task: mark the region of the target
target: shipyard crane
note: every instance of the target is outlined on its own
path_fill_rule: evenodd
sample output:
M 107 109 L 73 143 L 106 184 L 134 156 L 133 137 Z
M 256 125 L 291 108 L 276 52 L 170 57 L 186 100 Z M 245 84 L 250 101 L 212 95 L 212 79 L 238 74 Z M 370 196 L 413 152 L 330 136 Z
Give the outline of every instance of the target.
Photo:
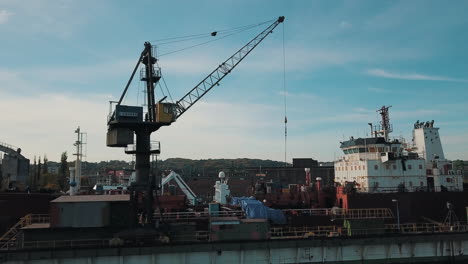
M 150 137 L 151 133 L 156 131 L 163 126 L 168 126 L 174 122 L 189 109 L 224 78 L 284 20 L 284 16 L 281 16 L 270 25 L 217 67 L 193 88 L 179 100 L 174 103 L 164 102 L 165 97 L 156 102 L 154 90 L 161 77 L 161 69 L 154 66 L 157 61 L 154 48 L 150 42 L 146 42 L 129 79 L 119 100 L 111 110 L 108 117 L 107 146 L 112 147 L 125 147 L 126 154 L 135 154 L 135 168 L 136 178 L 130 189 L 130 197 L 133 210 L 133 221 L 135 221 L 138 208 L 137 202 L 140 198 L 144 200 L 145 215 L 152 215 L 154 199 L 155 182 L 152 176 L 150 179 L 150 154 L 159 154 L 161 149 L 152 147 Z M 140 65 L 145 64 L 140 73 L 140 80 L 146 82 L 147 106 L 146 114 L 143 114 L 143 106 L 131 106 L 121 104 Z M 134 133 L 137 139 L 134 145 Z

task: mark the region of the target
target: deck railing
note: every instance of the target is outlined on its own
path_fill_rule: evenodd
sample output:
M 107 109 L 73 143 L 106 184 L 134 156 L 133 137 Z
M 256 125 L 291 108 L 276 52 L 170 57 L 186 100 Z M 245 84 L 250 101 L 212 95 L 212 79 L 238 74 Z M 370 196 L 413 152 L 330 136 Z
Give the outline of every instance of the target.
M 330 237 L 354 237 L 382 235 L 409 235 L 443 233 L 464 233 L 468 232 L 468 223 L 463 223 L 458 224 L 426 223 L 383 224 L 379 227 L 363 227 L 357 228 L 351 227 L 348 229 L 341 226 L 292 227 L 288 226 L 270 228 L 268 236 L 272 240 L 285 239 L 308 239 Z M 116 247 L 125 245 L 125 240 L 117 238 L 110 238 L 106 239 L 70 240 L 34 241 L 23 241 L 21 248 L 29 249 L 50 248 L 100 247 Z M 17 237 L 20 229 L 33 224 L 38 224 L 49 223 L 49 215 L 37 215 L 29 214 L 24 217 L 4 235 L 0 239 L 0 250 L 7 250 L 20 248 Z M 162 236 L 145 242 L 150 243 L 167 243 L 172 242 L 179 243 L 187 243 L 210 242 L 210 230 L 200 230 L 190 234 L 182 234 L 173 235 L 169 234 L 170 238 Z M 343 215 L 357 217 L 353 219 L 364 219 L 362 217 L 372 217 L 381 218 L 386 216 L 385 211 L 367 211 L 363 210 L 350 213 L 350 210 L 344 210 L 340 213 L 334 212 L 334 215 Z M 166 219 L 193 219 L 190 217 L 211 217 L 206 211 L 201 215 L 197 215 L 195 211 L 190 213 L 165 213 Z M 242 214 L 242 211 L 223 211 L 219 216 L 233 216 Z M 329 209 L 311 209 L 306 213 L 330 213 Z
M 468 225 L 445 226 L 438 224 L 415 224 L 407 224 L 399 225 L 389 224 L 385 225 L 381 228 L 372 228 L 352 229 L 354 235 L 349 235 L 348 231 L 345 227 L 333 226 L 299 227 L 275 227 L 270 229 L 269 236 L 271 240 L 292 239 L 320 239 L 334 237 L 363 237 L 379 235 L 405 234 L 409 235 L 422 234 L 445 233 L 451 233 L 468 232 Z M 107 239 L 69 240 L 33 241 L 26 241 L 22 243 L 22 249 L 28 249 L 83 248 L 95 248 L 118 247 L 126 245 L 126 241 L 116 238 L 109 238 Z M 210 231 L 198 231 L 191 235 L 177 235 L 170 237 L 160 237 L 151 241 L 140 241 L 141 244 L 151 244 L 184 243 L 201 243 L 210 241 Z M 7 249 L 17 249 L 17 247 L 11 247 Z
M 334 219 L 389 219 L 394 218 L 392 211 L 388 208 L 375 208 L 353 209 L 331 208 L 318 208 L 316 209 L 287 209 L 281 210 L 287 215 L 291 215 L 314 216 L 328 216 Z

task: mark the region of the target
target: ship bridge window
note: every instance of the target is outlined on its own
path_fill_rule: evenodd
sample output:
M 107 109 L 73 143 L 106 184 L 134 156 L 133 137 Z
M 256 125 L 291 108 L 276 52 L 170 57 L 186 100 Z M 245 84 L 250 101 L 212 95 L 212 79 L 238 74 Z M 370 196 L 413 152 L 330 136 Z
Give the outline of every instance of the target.
M 382 147 L 378 147 L 378 152 L 384 152 L 384 148 Z
M 376 152 L 376 148 L 374 147 L 369 147 L 369 152 Z
M 354 148 L 352 149 L 353 153 L 358 153 L 358 148 Z
M 365 153 L 366 152 L 366 148 L 359 148 L 359 153 Z
M 419 169 L 423 169 L 423 167 L 420 163 L 419 165 Z
M 397 149 L 399 148 L 395 147 L 392 147 L 392 152 L 397 152 Z

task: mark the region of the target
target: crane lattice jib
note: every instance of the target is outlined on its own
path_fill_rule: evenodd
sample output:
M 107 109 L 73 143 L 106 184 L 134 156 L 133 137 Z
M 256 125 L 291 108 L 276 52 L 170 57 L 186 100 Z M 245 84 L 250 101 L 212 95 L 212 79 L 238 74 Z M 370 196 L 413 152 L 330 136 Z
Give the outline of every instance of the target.
M 176 112 L 175 117 L 178 118 L 216 85 L 238 65 L 247 55 L 271 33 L 276 26 L 284 21 L 284 16 L 281 16 L 272 24 L 230 57 L 219 66 L 176 103 Z

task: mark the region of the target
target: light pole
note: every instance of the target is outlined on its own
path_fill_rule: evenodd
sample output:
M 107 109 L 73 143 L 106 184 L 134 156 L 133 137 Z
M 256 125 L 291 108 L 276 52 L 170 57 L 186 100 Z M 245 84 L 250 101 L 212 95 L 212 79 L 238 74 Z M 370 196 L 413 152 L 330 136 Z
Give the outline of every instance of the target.
M 397 213 L 397 224 L 398 230 L 400 233 L 400 223 L 399 208 L 399 203 L 397 199 L 392 199 L 392 202 L 396 203 Z

